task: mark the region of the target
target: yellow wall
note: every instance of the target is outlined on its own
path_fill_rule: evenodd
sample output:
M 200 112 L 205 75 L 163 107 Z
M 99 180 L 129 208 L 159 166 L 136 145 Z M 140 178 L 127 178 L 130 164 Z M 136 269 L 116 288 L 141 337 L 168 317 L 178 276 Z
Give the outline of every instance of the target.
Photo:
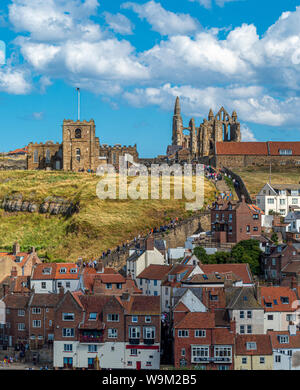
M 0 260 L 0 282 L 5 278 L 8 276 L 10 276 L 12 267 L 16 267 L 17 271 L 17 276 L 22 275 L 22 271 L 18 264 L 8 257 L 1 257 Z
M 234 369 L 237 370 L 273 370 L 273 355 L 248 356 L 244 355 L 237 355 L 239 356 L 235 356 Z M 260 363 L 260 357 L 264 357 L 265 359 L 265 363 L 263 364 Z M 247 358 L 247 362 L 246 364 L 242 364 L 242 358 L 243 358 L 245 357 Z M 251 361 L 252 358 L 252 363 Z

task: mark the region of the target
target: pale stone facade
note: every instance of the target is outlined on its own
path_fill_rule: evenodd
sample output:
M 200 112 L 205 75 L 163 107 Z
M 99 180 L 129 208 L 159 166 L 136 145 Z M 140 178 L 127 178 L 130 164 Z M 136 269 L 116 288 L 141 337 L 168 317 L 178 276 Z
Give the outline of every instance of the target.
M 119 166 L 119 157 L 129 153 L 137 163 L 138 155 L 136 144 L 133 146 L 123 146 L 118 144 L 113 146 L 101 145 L 99 139 L 95 134 L 95 123 L 92 118 L 89 122 L 85 120 L 81 121 L 64 120 L 62 128 L 63 142 L 54 144 L 51 140 L 43 144 L 31 143 L 28 145 L 27 166 L 27 170 L 46 169 L 51 169 L 58 170 L 62 169 L 66 171 L 96 171 L 99 165 L 107 164 L 111 164 L 117 167 Z

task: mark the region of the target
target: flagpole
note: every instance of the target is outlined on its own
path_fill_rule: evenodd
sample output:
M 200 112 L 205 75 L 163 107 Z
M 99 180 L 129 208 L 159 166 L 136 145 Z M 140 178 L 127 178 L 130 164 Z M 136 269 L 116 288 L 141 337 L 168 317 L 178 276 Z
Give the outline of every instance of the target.
M 76 89 L 78 93 L 78 121 L 80 121 L 80 88 L 76 88 Z

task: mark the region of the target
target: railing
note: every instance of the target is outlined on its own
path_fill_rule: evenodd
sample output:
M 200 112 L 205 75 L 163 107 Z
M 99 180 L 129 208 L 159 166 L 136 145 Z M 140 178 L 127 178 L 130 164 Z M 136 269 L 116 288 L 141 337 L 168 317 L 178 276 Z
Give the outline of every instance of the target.
M 154 343 L 154 339 L 145 339 L 143 340 L 145 345 L 153 345 Z
M 139 345 L 140 343 L 140 339 L 136 338 L 129 338 L 129 344 L 135 345 Z
M 232 358 L 230 357 L 192 357 L 192 363 L 199 363 L 197 362 L 206 363 L 212 363 L 210 362 L 219 363 L 230 363 L 232 362 Z
M 85 335 L 80 335 L 80 339 L 79 337 L 81 343 L 103 343 L 104 341 L 104 340 L 103 336 L 99 336 Z

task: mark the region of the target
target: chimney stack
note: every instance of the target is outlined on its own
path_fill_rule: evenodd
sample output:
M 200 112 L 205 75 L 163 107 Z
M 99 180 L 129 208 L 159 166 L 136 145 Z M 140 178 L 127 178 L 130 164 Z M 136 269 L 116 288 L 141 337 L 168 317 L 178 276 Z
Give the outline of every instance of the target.
M 64 295 L 64 288 L 62 285 L 59 289 L 59 296 L 62 298 Z
M 13 245 L 13 255 L 16 256 L 20 251 L 20 244 L 17 242 L 16 241 Z
M 146 243 L 145 247 L 146 251 L 149 250 L 154 250 L 154 238 L 152 235 L 150 236 L 146 239 Z
M 17 275 L 17 269 L 14 265 L 11 269 L 11 277 L 17 277 L 18 273 Z
M 9 294 L 9 285 L 6 283 L 5 282 L 2 286 L 3 290 L 3 295 L 4 297 Z
M 104 272 L 104 268 L 103 263 L 104 262 L 100 261 L 96 263 L 96 268 L 95 266 L 97 273 L 102 273 Z

